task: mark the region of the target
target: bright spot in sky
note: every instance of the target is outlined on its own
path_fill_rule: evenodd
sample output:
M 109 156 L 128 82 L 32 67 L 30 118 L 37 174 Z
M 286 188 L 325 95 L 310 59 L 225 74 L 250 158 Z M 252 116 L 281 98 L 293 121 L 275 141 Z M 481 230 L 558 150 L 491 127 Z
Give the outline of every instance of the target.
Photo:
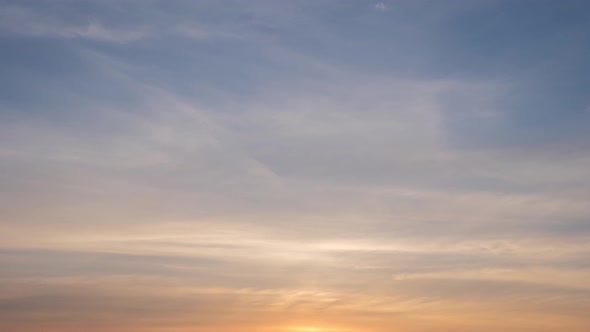
M 339 329 L 335 329 L 323 327 L 307 326 L 293 326 L 288 328 L 288 331 L 299 332 L 346 332 L 346 331 Z

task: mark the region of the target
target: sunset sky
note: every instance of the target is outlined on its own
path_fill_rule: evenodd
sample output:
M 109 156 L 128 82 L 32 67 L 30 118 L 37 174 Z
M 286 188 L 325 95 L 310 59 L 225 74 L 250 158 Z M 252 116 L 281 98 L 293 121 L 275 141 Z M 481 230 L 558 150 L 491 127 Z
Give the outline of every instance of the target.
M 0 0 L 0 332 L 589 332 L 590 325 L 590 1 L 584 0 L 93 0 Z

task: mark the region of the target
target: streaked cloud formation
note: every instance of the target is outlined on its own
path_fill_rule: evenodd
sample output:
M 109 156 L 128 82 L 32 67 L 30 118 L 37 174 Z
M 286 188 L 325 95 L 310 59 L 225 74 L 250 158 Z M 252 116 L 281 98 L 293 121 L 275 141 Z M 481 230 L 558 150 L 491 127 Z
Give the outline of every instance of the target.
M 0 330 L 21 331 L 197 332 L 202 331 L 278 332 L 587 331 L 590 327 L 590 251 L 589 94 L 590 4 L 585 1 L 406 0 L 386 1 L 68 1 L 0 1 L 0 85 Z

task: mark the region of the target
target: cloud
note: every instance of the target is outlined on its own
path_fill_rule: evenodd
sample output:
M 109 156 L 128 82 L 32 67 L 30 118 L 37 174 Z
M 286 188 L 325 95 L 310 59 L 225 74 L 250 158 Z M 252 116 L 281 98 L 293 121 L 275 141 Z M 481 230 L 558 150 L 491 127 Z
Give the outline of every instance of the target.
M 381 2 L 374 5 L 375 9 L 376 9 L 383 12 L 388 10 L 389 8 L 385 3 Z
M 173 33 L 193 39 L 198 40 L 205 40 L 213 38 L 232 39 L 241 39 L 245 38 L 246 32 L 242 31 L 232 31 L 233 28 L 221 27 L 206 26 L 202 25 L 198 25 L 194 24 L 187 24 L 179 25 L 173 29 Z
M 146 24 L 97 4 L 112 15 L 64 15 L 65 7 L 3 8 L 1 28 L 11 52 L 3 52 L 1 65 L 12 74 L 3 77 L 10 99 L 0 105 L 0 184 L 0 265 L 8 267 L 0 272 L 0 328 L 22 331 L 73 331 L 99 329 L 113 331 L 280 331 L 297 325 L 360 332 L 389 332 L 392 326 L 412 332 L 445 329 L 456 331 L 531 330 L 549 332 L 564 329 L 585 331 L 588 300 L 588 204 L 590 159 L 584 147 L 574 143 L 583 135 L 553 145 L 543 140 L 531 145 L 509 140 L 506 144 L 483 143 L 481 129 L 497 129 L 496 136 L 515 118 L 503 100 L 514 95 L 513 82 L 527 82 L 527 74 L 516 70 L 510 76 L 470 74 L 443 61 L 455 53 L 436 43 L 463 40 L 465 31 L 452 26 L 479 4 L 455 4 L 461 9 L 425 9 L 412 1 L 400 2 L 399 20 L 368 20 L 362 4 L 294 3 L 288 12 L 271 2 L 256 2 L 250 7 L 238 1 L 223 5 L 205 1 L 181 7 L 145 6 Z M 123 48 L 93 43 L 66 43 L 55 39 L 83 39 L 125 44 Z M 385 2 L 374 7 L 386 11 Z
M 135 28 L 131 29 L 108 27 L 104 26 L 101 22 L 94 20 L 79 24 L 65 21 L 58 17 L 48 16 L 27 8 L 21 7 L 12 7 L 6 6 L 0 8 L 0 18 L 2 22 L 0 25 L 0 33 L 9 34 L 7 33 L 35 37 L 54 37 L 70 39 L 87 39 L 107 42 L 124 43 L 138 40 L 146 38 L 149 34 L 147 30 Z

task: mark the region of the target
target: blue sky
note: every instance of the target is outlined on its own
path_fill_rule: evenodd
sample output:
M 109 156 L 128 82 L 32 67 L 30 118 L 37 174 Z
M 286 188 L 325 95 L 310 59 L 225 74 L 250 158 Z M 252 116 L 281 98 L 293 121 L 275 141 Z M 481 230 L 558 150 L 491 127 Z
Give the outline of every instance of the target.
M 0 273 L 0 327 L 21 331 L 110 331 L 114 332 L 191 331 L 372 332 L 399 331 L 586 331 L 590 325 L 584 310 L 590 303 L 588 281 L 590 160 L 589 140 L 590 4 L 586 1 L 505 0 L 277 1 L 0 1 L 0 264 L 9 268 Z

